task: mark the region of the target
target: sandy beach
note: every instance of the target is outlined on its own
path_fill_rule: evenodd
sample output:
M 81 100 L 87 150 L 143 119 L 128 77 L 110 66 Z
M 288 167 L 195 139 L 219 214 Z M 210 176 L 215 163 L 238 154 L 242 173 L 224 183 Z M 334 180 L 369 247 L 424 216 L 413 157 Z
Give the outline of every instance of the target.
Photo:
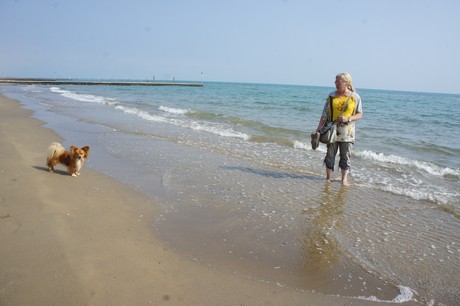
M 52 174 L 47 171 L 45 163 L 47 146 L 52 141 L 63 141 L 52 131 L 43 127 L 41 121 L 31 118 L 32 112 L 21 108 L 20 103 L 0 96 L 0 150 L 2 157 L 0 163 L 0 305 L 249 305 L 368 305 L 375 302 L 353 298 L 332 296 L 280 287 L 275 284 L 250 279 L 204 266 L 182 257 L 168 249 L 155 235 L 152 224 L 155 213 L 155 202 L 109 177 L 87 168 L 83 168 L 78 178 L 71 177 L 61 168 Z

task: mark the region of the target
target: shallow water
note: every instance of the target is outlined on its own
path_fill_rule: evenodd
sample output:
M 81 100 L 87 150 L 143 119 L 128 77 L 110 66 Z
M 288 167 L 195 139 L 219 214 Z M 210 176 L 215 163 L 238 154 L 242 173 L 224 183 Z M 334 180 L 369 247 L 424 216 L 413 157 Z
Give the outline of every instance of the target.
M 456 305 L 460 298 L 459 146 L 443 135 L 448 131 L 458 139 L 459 125 L 443 119 L 455 110 L 447 106 L 460 101 L 459 96 L 362 90 L 365 118 L 358 123 L 358 139 L 353 160 L 352 187 L 344 188 L 337 182 L 325 185 L 322 161 L 325 150 L 311 151 L 308 144 L 309 132 L 315 128 L 328 88 L 247 84 L 208 84 L 202 88 L 134 89 L 99 87 L 1 87 L 3 94 L 21 101 L 65 139 L 64 145 L 91 145 L 91 155 L 88 166 L 112 176 L 157 199 L 161 209 L 153 226 L 168 245 L 203 264 L 225 268 L 245 276 L 296 288 L 352 296 L 374 296 L 382 300 L 391 300 L 397 293 L 396 285 L 407 286 L 416 291 L 418 300 Z M 427 108 L 427 103 L 433 100 L 441 102 Z M 391 102 L 391 107 L 381 108 Z M 384 121 L 384 126 L 374 123 Z

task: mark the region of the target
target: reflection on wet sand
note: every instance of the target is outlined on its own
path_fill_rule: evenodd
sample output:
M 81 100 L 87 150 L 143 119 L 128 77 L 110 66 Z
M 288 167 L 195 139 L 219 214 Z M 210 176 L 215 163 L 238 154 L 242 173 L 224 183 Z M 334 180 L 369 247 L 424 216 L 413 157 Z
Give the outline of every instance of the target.
M 306 230 L 304 238 L 302 242 L 302 259 L 307 273 L 317 274 L 320 273 L 324 275 L 329 273 L 337 263 L 339 256 L 339 244 L 331 233 L 334 228 L 339 224 L 342 217 L 344 204 L 346 197 L 346 187 L 341 186 L 338 190 L 333 190 L 330 183 L 325 183 L 323 190 L 318 200 L 319 206 L 303 210 L 305 216 Z
M 305 225 L 300 247 L 299 264 L 310 287 L 321 292 L 327 292 L 329 287 L 339 294 L 347 296 L 372 296 L 382 300 L 392 300 L 398 293 L 398 289 L 384 280 L 375 277 L 375 275 L 360 265 L 350 257 L 338 238 L 342 235 L 346 235 L 346 224 L 342 224 L 345 219 L 345 212 L 354 194 L 352 189 L 344 185 L 326 182 L 321 192 L 319 192 L 315 200 L 316 206 L 311 206 L 311 193 L 305 204 L 311 207 L 302 210 Z

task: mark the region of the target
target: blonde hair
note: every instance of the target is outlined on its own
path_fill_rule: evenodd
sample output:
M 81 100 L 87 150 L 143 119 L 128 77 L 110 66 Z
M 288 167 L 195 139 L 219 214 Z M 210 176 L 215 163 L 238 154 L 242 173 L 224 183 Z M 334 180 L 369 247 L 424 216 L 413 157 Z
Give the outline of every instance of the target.
M 350 91 L 355 92 L 357 92 L 356 91 L 352 84 L 352 78 L 350 74 L 346 72 L 345 72 L 337 74 L 339 75 L 336 76 L 339 77 L 344 81 L 347 83 L 347 87 Z

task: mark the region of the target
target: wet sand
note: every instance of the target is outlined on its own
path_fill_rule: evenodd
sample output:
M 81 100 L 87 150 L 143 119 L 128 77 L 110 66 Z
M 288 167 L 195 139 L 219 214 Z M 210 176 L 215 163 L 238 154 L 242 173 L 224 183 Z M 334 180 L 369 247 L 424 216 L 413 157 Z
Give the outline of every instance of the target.
M 53 131 L 42 127 L 42 121 L 31 118 L 32 112 L 21 108 L 19 103 L 0 96 L 0 220 L 0 304 L 5 305 L 157 305 L 161 304 L 178 305 L 368 305 L 374 302 L 350 298 L 326 295 L 279 286 L 275 284 L 247 278 L 218 269 L 201 265 L 172 251 L 156 237 L 152 224 L 155 214 L 155 204 L 153 200 L 108 177 L 85 167 L 78 178 L 70 177 L 63 168 L 53 173 L 46 172 L 45 159 L 46 148 L 51 141 L 62 141 Z

